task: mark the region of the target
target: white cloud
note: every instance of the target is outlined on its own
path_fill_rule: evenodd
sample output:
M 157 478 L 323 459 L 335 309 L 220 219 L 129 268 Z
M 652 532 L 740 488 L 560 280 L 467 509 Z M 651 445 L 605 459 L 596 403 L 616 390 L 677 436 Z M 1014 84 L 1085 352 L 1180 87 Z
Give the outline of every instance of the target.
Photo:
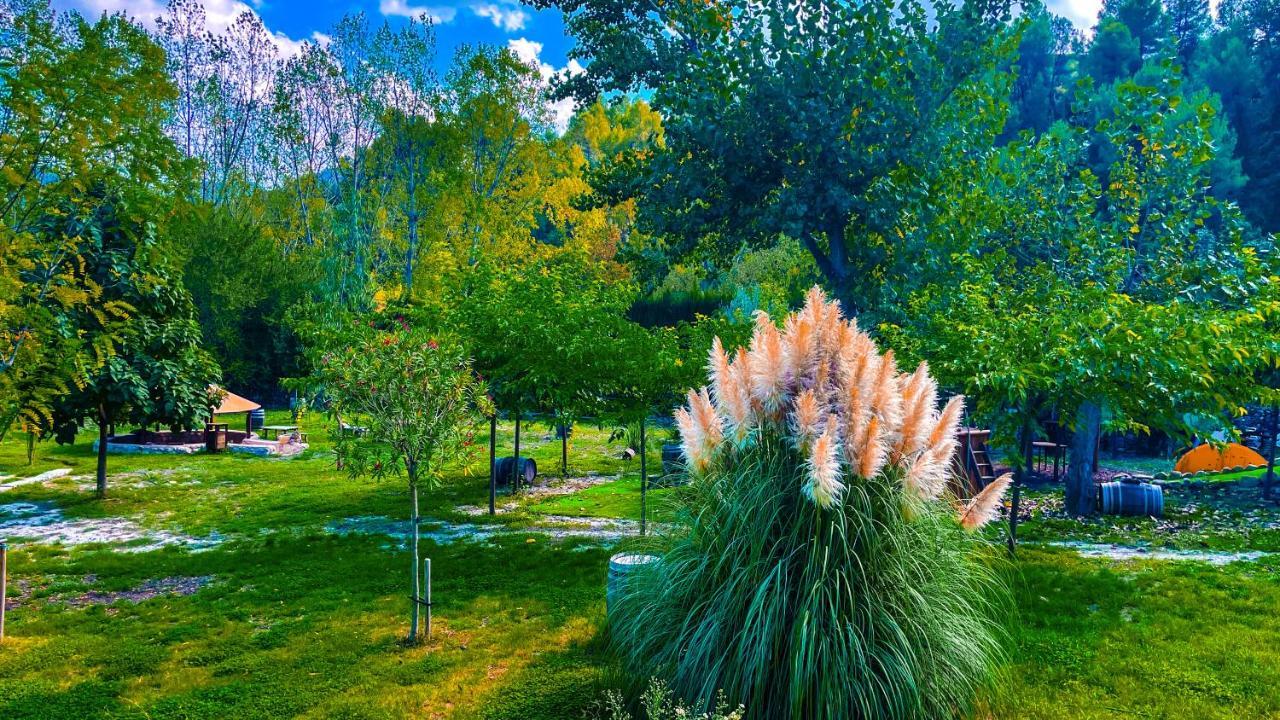
M 481 3 L 472 5 L 472 10 L 477 16 L 490 18 L 494 26 L 502 29 L 507 32 L 514 32 L 524 28 L 529 17 L 527 13 L 519 7 L 510 5 L 501 5 L 493 3 Z
M 540 54 L 543 48 L 543 44 L 523 37 L 508 40 L 508 48 L 523 62 L 537 68 L 545 85 L 557 77 L 573 76 L 583 72 L 584 68 L 575 60 L 570 59 L 564 68 L 557 69 L 540 59 Z M 576 109 L 576 102 L 571 98 L 566 98 L 547 105 L 551 115 L 553 124 L 558 132 L 564 132 Z
M 425 14 L 434 24 L 450 23 L 456 16 L 456 8 L 448 6 L 436 6 L 414 5 L 409 4 L 408 0 L 380 0 L 379 11 L 386 16 L 395 16 L 418 19 Z
M 154 29 L 156 19 L 163 15 L 167 4 L 165 0 L 62 0 L 54 4 L 70 9 L 77 10 L 92 20 L 105 13 L 123 13 L 149 28 Z M 207 29 L 218 34 L 225 31 L 241 14 L 247 12 L 257 17 L 256 10 L 241 0 L 204 0 Z M 284 57 L 293 56 L 301 50 L 302 42 L 277 31 L 267 28 L 278 51 Z M 251 0 L 255 6 L 260 5 L 260 0 Z
M 519 59 L 528 64 L 535 65 L 540 65 L 539 57 L 543 47 L 542 43 L 522 38 L 508 40 L 508 47 Z
M 1102 6 L 1102 0 L 1047 0 L 1046 5 L 1047 9 L 1070 20 L 1078 29 L 1089 30 L 1096 24 L 1097 18 Z

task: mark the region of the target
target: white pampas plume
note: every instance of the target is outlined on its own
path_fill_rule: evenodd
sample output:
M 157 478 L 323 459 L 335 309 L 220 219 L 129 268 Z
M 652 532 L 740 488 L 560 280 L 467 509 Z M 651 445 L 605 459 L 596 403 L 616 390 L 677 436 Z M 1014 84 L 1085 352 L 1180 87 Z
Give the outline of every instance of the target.
M 752 393 L 754 400 L 759 403 L 765 414 L 776 420 L 785 402 L 785 362 L 782 335 L 763 311 L 757 311 L 756 320 L 756 328 L 751 342 L 750 359 L 750 370 Z
M 898 372 L 893 351 L 889 350 L 880 359 L 879 371 L 874 386 L 872 402 L 872 410 L 880 420 L 882 436 L 886 444 L 891 447 L 897 443 L 903 420 L 903 407 L 902 392 L 898 376 Z
M 971 500 L 959 514 L 958 521 L 965 530 L 975 530 L 995 519 L 1004 494 L 1012 482 L 1012 474 L 1005 474 L 990 483 Z
M 952 398 L 932 423 L 925 447 L 909 460 L 910 466 L 905 477 L 906 485 L 928 499 L 936 498 L 944 489 L 951 463 L 957 444 L 956 433 L 964 403 L 964 397 L 956 395 Z
M 682 408 L 678 409 L 675 415 L 682 442 L 682 449 L 690 468 L 699 473 L 703 472 L 709 467 L 713 454 L 723 439 L 722 421 L 710 399 L 708 391 L 705 387 L 697 391 L 688 391 L 688 409 Z
M 902 398 L 902 422 L 894 452 L 894 462 L 901 462 L 912 459 L 913 455 L 926 447 L 931 427 L 930 423 L 936 402 L 936 383 L 929 377 L 927 364 L 922 361 L 915 371 L 901 380 Z
M 803 391 L 796 397 L 794 408 L 791 418 L 791 429 L 796 447 L 804 449 L 820 433 L 821 407 L 814 390 L 810 388 Z
M 718 409 L 726 424 L 726 434 L 732 436 L 736 442 L 742 442 L 751 431 L 752 407 L 748 369 L 744 354 L 739 348 L 738 359 L 729 365 L 724 372 L 721 393 L 717 400 Z
M 845 488 L 839 477 L 838 443 L 836 439 L 834 422 L 828 422 L 825 430 L 812 442 L 807 462 L 809 481 L 805 489 L 810 499 L 821 508 L 828 508 L 837 501 Z
M 859 462 L 858 473 L 861 477 L 869 479 L 874 477 L 880 472 L 887 458 L 887 450 L 883 441 L 883 431 L 881 423 L 878 417 L 873 416 L 868 422 L 858 455 Z
M 720 339 L 717 335 L 713 340 L 708 359 L 708 369 L 711 381 L 712 396 L 717 403 L 723 405 L 726 394 L 724 389 L 730 370 L 730 361 Z
M 808 308 L 802 313 L 789 316 L 785 322 L 785 329 L 783 334 L 784 346 L 785 375 L 794 383 L 799 383 L 801 379 L 809 376 L 817 364 L 815 327 Z

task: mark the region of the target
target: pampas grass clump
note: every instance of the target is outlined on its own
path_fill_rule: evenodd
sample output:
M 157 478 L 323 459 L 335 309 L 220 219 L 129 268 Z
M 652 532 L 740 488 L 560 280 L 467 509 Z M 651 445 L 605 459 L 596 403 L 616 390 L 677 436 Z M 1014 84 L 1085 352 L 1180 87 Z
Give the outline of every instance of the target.
M 944 497 L 962 408 L 959 397 L 937 408 L 937 386 L 924 365 L 909 373 L 899 372 L 891 352 L 884 353 L 815 288 L 804 306 L 779 328 L 761 313 L 749 348 L 730 353 L 716 340 L 709 355 L 710 386 L 693 392 L 675 416 L 692 482 L 685 528 L 668 536 L 662 562 L 633 577 L 611 615 L 613 640 L 628 670 L 637 677 L 660 677 L 683 699 L 710 709 L 722 690 L 731 704 L 743 704 L 751 718 L 949 718 L 966 714 L 1000 654 L 998 613 L 1003 592 L 980 556 L 984 543 L 969 531 L 993 517 L 1008 479 L 1002 479 L 963 508 Z

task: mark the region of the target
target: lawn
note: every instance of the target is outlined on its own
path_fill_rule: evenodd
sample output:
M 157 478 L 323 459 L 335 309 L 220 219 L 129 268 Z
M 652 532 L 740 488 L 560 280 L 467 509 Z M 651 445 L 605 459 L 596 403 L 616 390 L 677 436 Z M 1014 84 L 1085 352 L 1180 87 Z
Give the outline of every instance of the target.
M 603 624 L 603 589 L 610 548 L 591 538 L 555 538 L 543 531 L 550 518 L 636 518 L 640 504 L 635 462 L 624 462 L 605 429 L 580 427 L 570 454 L 570 492 L 499 497 L 498 517 L 488 518 L 485 468 L 458 471 L 428 497 L 426 513 L 437 523 L 506 530 L 474 542 L 426 543 L 434 575 L 434 634 L 426 646 L 407 649 L 396 642 L 407 628 L 407 553 L 393 537 L 328 531 L 343 520 L 407 516 L 407 500 L 400 484 L 354 481 L 335 470 L 322 433 L 312 429 L 313 448 L 299 459 L 279 460 L 233 456 L 111 456 L 111 496 L 103 502 L 91 498 L 93 458 L 87 442 L 68 447 L 40 444 L 35 465 L 25 465 L 25 441 L 15 436 L 0 445 L 0 475 L 28 476 L 66 466 L 73 473 L 43 485 L 24 485 L 0 494 L 0 523 L 15 503 L 52 503 L 74 524 L 127 519 L 135 532 L 204 541 L 208 547 L 124 552 L 110 545 L 21 544 L 11 552 L 9 638 L 0 653 L 0 718 L 587 718 L 602 691 L 614 684 Z M 992 718 L 1262 718 L 1280 715 L 1280 618 L 1280 556 L 1222 566 L 1152 560 L 1121 562 L 1085 557 L 1048 543 L 1073 539 L 1212 549 L 1280 551 L 1280 516 L 1251 504 L 1243 487 L 1227 494 L 1172 496 L 1167 519 L 1079 523 L 1058 517 L 1054 488 L 1031 492 L 1020 536 L 1030 540 L 1014 560 L 997 559 L 1010 589 L 1009 661 L 983 701 Z M 534 426 L 521 443 L 545 474 L 559 475 L 559 444 L 544 427 Z M 681 491 L 664 488 L 648 496 L 659 522 Z M 183 593 L 144 592 L 181 584 Z M 155 594 L 135 603 L 121 593 Z M 510 444 L 510 428 L 503 428 L 498 442 Z

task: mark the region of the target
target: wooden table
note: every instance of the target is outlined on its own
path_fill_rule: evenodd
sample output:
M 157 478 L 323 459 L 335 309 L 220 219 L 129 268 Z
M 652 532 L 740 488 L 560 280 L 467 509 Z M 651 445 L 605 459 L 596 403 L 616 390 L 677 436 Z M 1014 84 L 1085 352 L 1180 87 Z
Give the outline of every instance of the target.
M 1058 482 L 1061 470 L 1065 470 L 1067 445 L 1043 441 L 1034 441 L 1032 445 L 1032 455 L 1036 460 L 1037 470 L 1043 471 L 1051 458 L 1052 464 L 1052 477 L 1054 483 Z
M 295 425 L 265 425 L 260 428 L 265 434 L 268 430 L 272 432 L 272 439 L 277 439 L 281 433 L 291 433 L 296 431 L 300 428 Z

